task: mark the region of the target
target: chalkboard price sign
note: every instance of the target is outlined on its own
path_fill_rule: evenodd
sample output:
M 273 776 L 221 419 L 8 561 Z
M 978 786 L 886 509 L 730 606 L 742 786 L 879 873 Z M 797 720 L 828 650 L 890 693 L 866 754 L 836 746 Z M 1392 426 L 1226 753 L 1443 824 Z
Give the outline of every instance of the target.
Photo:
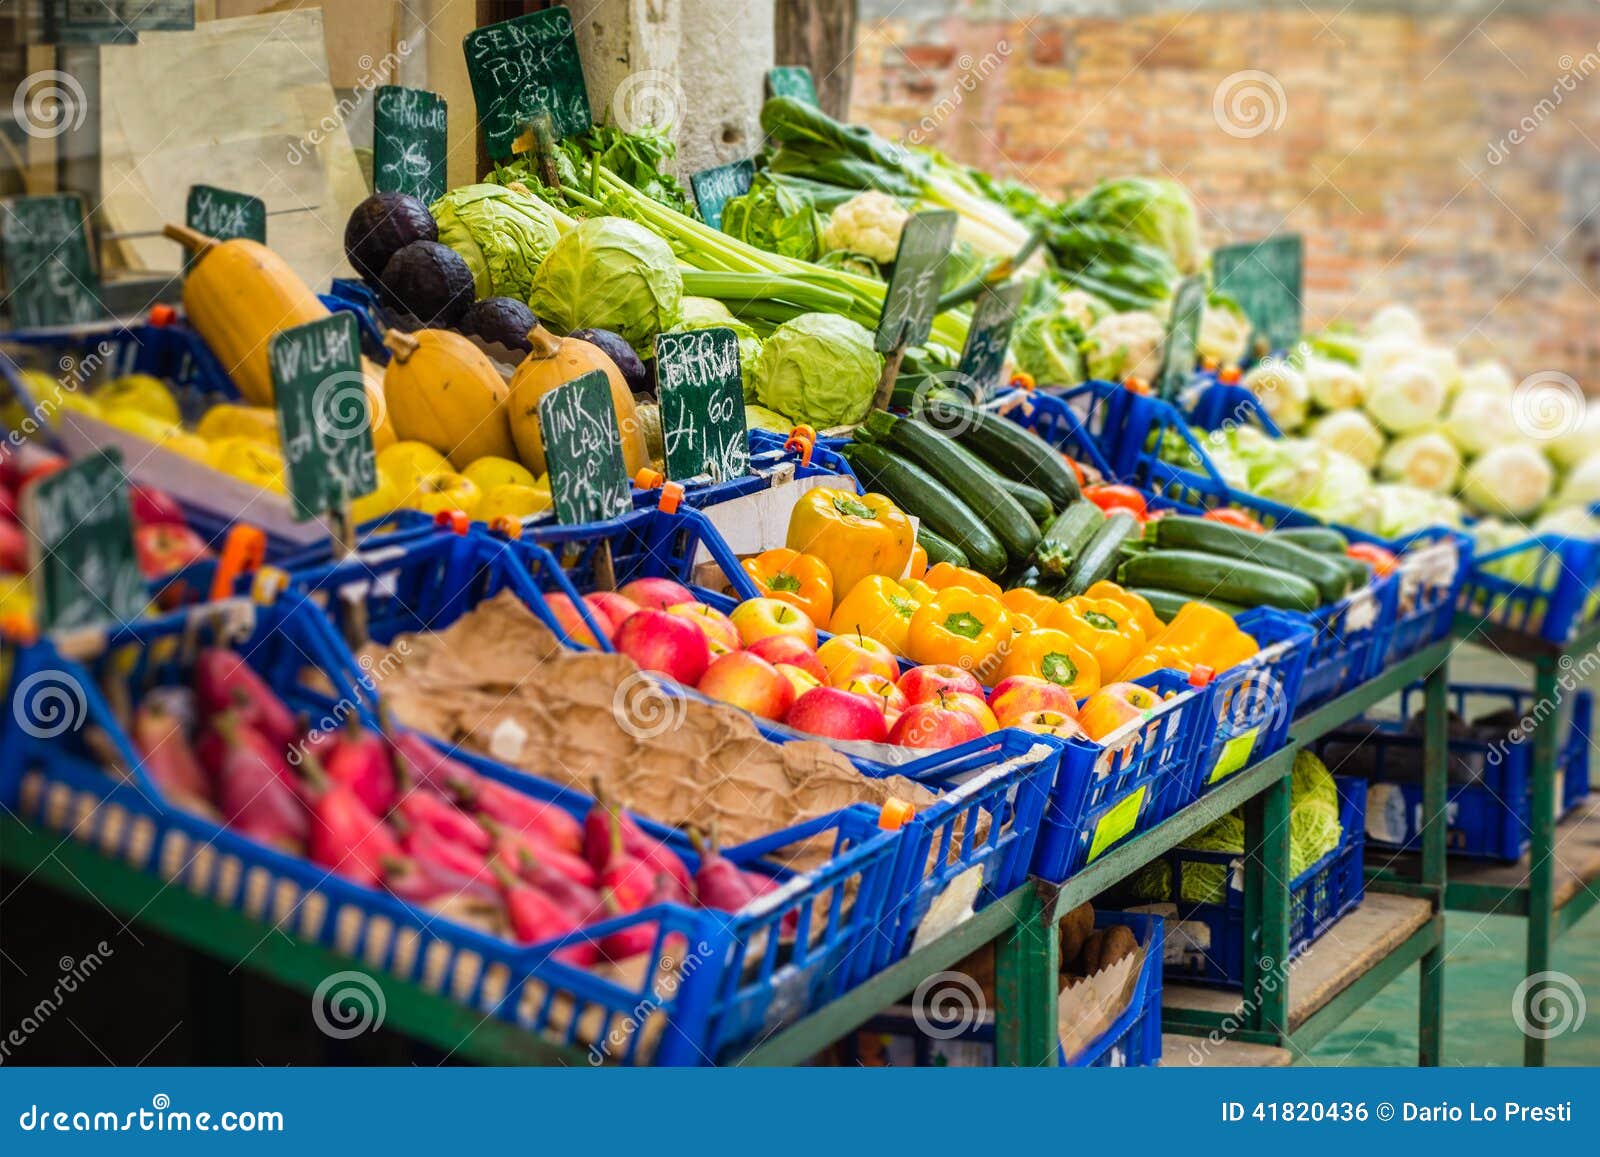
M 986 399 L 997 385 L 1003 369 L 1010 336 L 1022 296 L 1023 286 L 1019 280 L 1011 280 L 997 287 L 985 287 L 980 293 L 970 322 L 966 341 L 958 366 L 959 381 L 977 402 Z
M 677 481 L 706 476 L 719 483 L 748 473 L 749 455 L 737 335 L 729 328 L 715 327 L 702 330 L 658 335 L 656 349 L 657 372 L 667 476 Z
M 36 481 L 24 492 L 23 515 L 30 531 L 31 571 L 38 625 L 45 631 L 69 631 L 140 616 L 148 604 L 144 579 L 136 560 L 126 479 L 120 449 L 106 448 Z
M 556 519 L 563 524 L 577 524 L 618 517 L 632 508 L 631 489 L 622 454 L 616 414 L 608 380 L 602 371 L 592 371 L 547 393 L 539 402 L 539 415 Z
M 187 199 L 186 224 L 204 235 L 220 240 L 243 238 L 266 244 L 266 212 L 264 202 L 255 196 L 204 185 L 191 186 Z
M 726 202 L 749 191 L 754 177 L 754 164 L 749 158 L 704 170 L 691 175 L 690 182 L 699 212 L 706 224 L 715 229 L 720 229 L 723 209 Z
M 593 121 L 569 8 L 558 6 L 473 30 L 463 40 L 468 70 L 487 151 L 492 159 L 504 160 L 512 156 L 514 143 L 537 113 L 546 112 L 551 116 L 557 139 L 587 130 Z
M 268 346 L 281 441 L 296 518 L 301 521 L 341 511 L 352 499 L 371 492 L 378 484 L 357 324 L 352 314 L 340 310 L 329 317 L 279 332 Z
M 98 282 L 87 244 L 83 199 L 77 194 L 15 197 L 0 204 L 0 251 L 13 326 L 24 328 L 78 324 L 99 319 L 103 315 Z
M 43 8 L 46 42 L 60 44 L 83 43 L 114 44 L 133 44 L 141 30 L 192 30 L 195 25 L 195 0 L 45 0 Z
M 790 97 L 813 106 L 819 105 L 815 84 L 809 68 L 802 66 L 780 66 L 768 70 L 766 79 L 768 97 Z
M 374 187 L 377 192 L 396 192 L 415 196 L 429 205 L 443 195 L 447 187 L 446 166 L 448 149 L 447 102 L 437 94 L 426 90 L 387 85 L 377 88 L 374 99 Z
M 1254 351 L 1258 356 L 1274 350 L 1286 350 L 1300 339 L 1303 323 L 1303 238 L 1297 234 L 1282 234 L 1259 241 L 1218 248 L 1213 255 L 1213 268 L 1217 293 L 1235 300 L 1252 323 Z
M 957 225 L 957 214 L 948 210 L 935 210 L 912 214 L 907 220 L 901 235 L 876 335 L 875 348 L 881 353 L 924 342 L 929 335 L 943 287 L 944 269 Z
M 1202 277 L 1192 276 L 1180 283 L 1173 302 L 1163 349 L 1163 354 L 1156 384 L 1158 396 L 1169 399 L 1175 396 L 1196 369 L 1199 330 L 1206 299 L 1206 287 Z

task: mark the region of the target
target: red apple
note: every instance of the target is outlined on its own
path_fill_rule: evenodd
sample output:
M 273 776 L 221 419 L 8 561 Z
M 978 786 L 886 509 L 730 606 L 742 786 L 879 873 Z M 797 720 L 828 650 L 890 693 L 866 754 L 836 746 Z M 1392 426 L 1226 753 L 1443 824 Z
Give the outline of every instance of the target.
M 583 620 L 574 601 L 564 593 L 557 592 L 545 595 L 546 603 L 562 631 L 576 645 L 598 649 L 599 643 L 594 633 Z M 605 616 L 591 608 L 586 608 L 600 630 L 609 635 L 611 624 Z
M 0 573 L 13 574 L 23 574 L 29 572 L 27 535 L 20 525 L 14 522 L 0 522 Z
M 797 730 L 834 739 L 876 742 L 885 742 L 888 732 L 883 712 L 865 697 L 835 688 L 820 686 L 803 693 L 786 714 L 784 722 Z
M 642 608 L 636 603 L 614 591 L 600 591 L 583 596 L 585 602 L 601 627 L 606 631 L 609 639 L 614 639 L 616 628 L 629 617 Z
M 983 733 L 989 733 L 999 729 L 999 724 L 995 716 L 981 696 L 977 696 L 962 692 L 941 692 L 930 702 L 948 709 L 963 712 L 970 715 Z
M 807 672 L 819 683 L 826 681 L 826 671 L 813 648 L 808 646 L 802 639 L 792 635 L 769 635 L 750 644 L 747 649 L 752 653 L 776 665 L 791 665 Z
M 1057 711 L 1042 710 L 1024 714 L 1006 722 L 1006 726 L 1034 733 L 1053 736 L 1064 739 L 1084 735 L 1084 731 L 1075 718 Z
M 906 698 L 893 681 L 875 672 L 867 672 L 853 677 L 842 685 L 842 689 L 854 693 L 864 695 L 878 705 L 886 716 L 897 716 L 909 706 Z
M 899 674 L 898 664 L 893 653 L 886 645 L 871 637 L 851 634 L 833 636 L 818 648 L 817 657 L 827 672 L 827 681 L 834 686 L 843 686 L 858 675 L 875 674 L 894 681 Z
M 790 683 L 797 698 L 812 689 L 823 685 L 820 680 L 807 670 L 795 665 L 787 663 L 778 663 L 776 668 Z M 755 655 L 756 651 L 752 649 L 744 653 Z
M 643 607 L 663 610 L 675 604 L 694 600 L 694 594 L 683 585 L 673 580 L 659 577 L 646 577 L 630 581 L 621 587 L 618 593 Z
M 163 490 L 136 484 L 129 487 L 130 513 L 135 526 L 162 524 L 187 525 L 186 519 L 178 502 Z
M 704 694 L 770 720 L 781 720 L 797 698 L 796 690 L 787 677 L 770 663 L 746 651 L 733 651 L 711 661 L 697 688 Z
M 148 578 L 163 576 L 211 555 L 204 540 L 188 527 L 168 524 L 152 524 L 135 527 L 133 536 L 136 559 L 143 574 Z
M 984 693 L 981 684 L 971 672 L 952 664 L 929 664 L 912 668 L 899 677 L 898 684 L 911 704 L 934 700 L 940 692 L 959 692 L 982 697 Z
M 40 478 L 48 476 L 68 466 L 66 459 L 54 456 L 33 463 L 24 470 L 16 487 L 19 492 L 32 482 Z
M 634 660 L 641 668 L 662 673 L 687 686 L 696 685 L 710 664 L 710 653 L 704 633 L 693 621 L 655 609 L 643 609 L 630 616 L 618 627 L 614 641 L 616 649 Z
M 747 648 L 761 639 L 775 635 L 789 635 L 804 643 L 808 649 L 815 649 L 817 640 L 816 629 L 809 616 L 791 604 L 772 598 L 747 599 L 736 607 L 729 617 L 738 630 L 741 643 Z
M 996 684 L 989 698 L 989 705 L 1001 726 L 1010 726 L 1023 715 L 1040 712 L 1052 712 L 1075 718 L 1077 714 L 1077 703 L 1069 689 L 1038 676 L 1018 675 L 1008 677 Z
M 720 654 L 739 649 L 740 643 L 739 632 L 726 614 L 706 604 L 691 600 L 666 607 L 667 613 L 687 618 L 699 625 L 709 641 L 715 647 L 720 644 Z
M 1159 703 L 1159 697 L 1149 689 L 1133 682 L 1117 682 L 1105 685 L 1088 697 L 1078 714 L 1078 722 L 1087 736 L 1097 741 L 1141 717 Z
M 936 702 L 922 702 L 911 705 L 899 716 L 889 737 L 889 743 L 914 748 L 943 749 L 984 737 L 984 732 L 973 715 L 968 712 L 940 705 Z
M 0 521 L 11 522 L 17 521 L 15 494 L 12 488 L 4 483 L 0 483 Z

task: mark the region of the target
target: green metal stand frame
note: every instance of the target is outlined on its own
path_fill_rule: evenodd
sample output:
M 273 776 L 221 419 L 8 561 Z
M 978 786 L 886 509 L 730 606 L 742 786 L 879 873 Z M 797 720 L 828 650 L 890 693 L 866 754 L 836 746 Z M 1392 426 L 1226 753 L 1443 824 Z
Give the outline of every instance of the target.
M 832 1003 L 758 1042 L 731 1063 L 745 1065 L 800 1064 L 986 944 L 996 944 L 998 1061 L 1008 1065 L 1050 1066 L 1057 1062 L 1058 919 L 1139 869 L 1230 810 L 1246 808 L 1247 936 L 1257 947 L 1247 966 L 1246 984 L 1267 995 L 1230 1035 L 1242 1041 L 1305 1047 L 1328 1032 L 1415 962 L 1422 966 L 1419 1057 L 1422 1064 L 1438 1064 L 1442 1009 L 1442 920 L 1438 912 L 1444 894 L 1445 672 L 1448 644 L 1440 642 L 1294 725 L 1290 746 L 1238 772 L 1162 824 L 1106 853 L 1059 886 L 1033 879 Z M 1419 880 L 1381 885 L 1431 899 L 1435 915 L 1295 1030 L 1290 1032 L 1286 975 L 1289 936 L 1288 847 L 1289 775 L 1297 749 L 1420 677 L 1428 679 L 1424 860 Z M 261 924 L 78 846 L 8 819 L 0 821 L 0 863 L 67 893 L 93 897 L 109 909 L 229 963 L 244 966 L 306 993 L 349 961 L 320 947 L 264 932 Z M 589 1062 L 582 1050 L 554 1045 L 392 977 L 378 976 L 387 1000 L 387 1024 L 463 1058 L 490 1064 L 582 1065 Z M 1163 1024 L 1179 1031 L 1212 1033 L 1215 1023 L 1169 1010 Z
M 1457 910 L 1526 917 L 1527 921 L 1525 975 L 1530 977 L 1549 970 L 1554 941 L 1594 908 L 1598 899 L 1593 889 L 1581 887 L 1573 897 L 1558 907 L 1555 888 L 1556 788 L 1555 778 L 1559 738 L 1556 727 L 1538 726 L 1531 731 L 1532 784 L 1529 874 L 1526 886 L 1502 886 L 1464 881 L 1452 883 L 1446 891 L 1446 907 Z M 1458 641 L 1483 643 L 1510 657 L 1526 660 L 1534 665 L 1533 694 L 1535 703 L 1555 703 L 1558 698 L 1561 673 L 1572 669 L 1575 659 L 1600 650 L 1600 623 L 1593 624 L 1580 635 L 1560 646 L 1490 625 L 1469 615 L 1457 614 L 1453 635 Z M 1525 1040 L 1524 1064 L 1536 1067 L 1546 1064 L 1547 1040 L 1530 1034 Z M 1533 1024 L 1532 1003 L 1538 995 L 1536 986 L 1527 986 L 1525 1014 Z

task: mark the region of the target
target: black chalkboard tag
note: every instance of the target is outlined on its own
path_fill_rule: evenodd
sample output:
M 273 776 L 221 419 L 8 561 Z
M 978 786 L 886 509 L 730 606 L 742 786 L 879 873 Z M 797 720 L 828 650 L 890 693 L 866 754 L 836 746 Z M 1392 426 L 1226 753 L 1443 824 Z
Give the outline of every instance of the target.
M 779 66 L 768 70 L 766 77 L 766 88 L 768 97 L 789 97 L 814 106 L 820 106 L 811 70 L 805 66 Z
M 38 627 L 43 631 L 71 631 L 139 617 L 148 605 L 147 588 L 136 558 L 126 478 L 120 449 L 110 447 L 91 454 L 30 484 L 23 493 L 22 514 L 29 531 L 31 576 Z
M 906 347 L 926 342 L 943 288 L 944 270 L 957 225 L 957 214 L 948 210 L 932 210 L 909 215 L 900 237 L 875 337 L 875 350 L 888 356 L 874 399 L 874 408 L 886 408 Z
M 1303 323 L 1303 238 L 1297 234 L 1280 234 L 1255 242 L 1226 246 L 1215 250 L 1212 257 L 1215 292 L 1236 301 L 1252 324 L 1252 345 L 1257 358 L 1275 350 L 1288 350 L 1300 339 Z
M 463 47 L 487 154 L 496 161 L 511 158 L 514 144 L 536 112 L 549 112 L 557 139 L 587 130 L 592 124 L 592 115 L 570 12 L 566 6 L 556 6 L 476 29 L 464 36 Z
M 264 201 L 251 195 L 205 185 L 190 186 L 186 209 L 186 224 L 197 232 L 220 241 L 242 237 L 265 245 L 266 237 L 266 211 Z
M 695 201 L 703 222 L 715 229 L 720 229 L 723 209 L 726 202 L 749 192 L 754 176 L 754 162 L 749 158 L 703 170 L 691 175 L 690 181 Z
M 430 205 L 447 191 L 446 167 L 448 154 L 447 101 L 432 91 L 385 84 L 376 89 L 374 99 L 374 188 L 376 192 L 398 192 L 416 197 Z
M 1009 341 L 1023 292 L 1023 282 L 1014 279 L 997 286 L 985 286 L 980 290 L 958 367 L 958 381 L 974 402 L 986 400 L 999 383 L 1004 366 Z
M 350 500 L 375 490 L 377 477 L 357 323 L 350 312 L 340 311 L 322 319 L 282 331 L 272 337 L 268 348 L 283 456 L 296 520 L 304 521 L 321 516 L 343 517 Z
M 589 523 L 618 517 L 632 509 L 631 487 L 622 453 L 616 412 L 609 381 L 602 371 L 591 371 L 547 393 L 538 403 L 539 418 L 556 519 L 563 524 Z
M 1163 347 L 1162 359 L 1155 384 L 1157 394 L 1164 399 L 1174 398 L 1196 369 L 1199 331 L 1207 294 L 1204 278 L 1191 276 L 1180 283 L 1173 300 Z
M 667 477 L 677 482 L 706 476 L 718 483 L 746 475 L 750 465 L 737 334 L 726 326 L 700 330 L 659 334 L 656 346 L 656 369 Z
M 77 194 L 14 197 L 0 203 L 0 254 L 12 325 L 21 329 L 79 324 L 100 319 L 105 315 L 99 294 L 99 282 L 88 246 L 83 198 Z

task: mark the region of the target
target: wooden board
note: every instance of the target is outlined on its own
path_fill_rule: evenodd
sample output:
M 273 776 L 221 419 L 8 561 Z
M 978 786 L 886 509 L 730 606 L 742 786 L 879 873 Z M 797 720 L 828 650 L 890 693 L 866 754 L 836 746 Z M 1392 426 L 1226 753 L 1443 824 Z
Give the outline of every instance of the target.
M 737 335 L 725 326 L 701 330 L 659 334 L 656 347 L 657 376 L 666 473 L 674 482 L 706 477 L 717 483 L 744 476 L 750 465 Z
M 264 202 L 257 196 L 201 184 L 190 186 L 186 206 L 186 224 L 206 236 L 221 240 L 244 238 L 266 244 L 266 210 Z
M 958 383 L 974 401 L 983 402 L 989 398 L 1000 383 L 1009 341 L 1024 289 L 1021 279 L 1013 279 L 997 287 L 986 287 L 979 293 L 969 326 L 967 338 L 958 366 Z
M 754 162 L 747 158 L 738 161 L 706 169 L 691 175 L 690 182 L 696 204 L 702 218 L 712 229 L 720 229 L 723 208 L 727 201 L 749 192 L 754 174 Z
M 1154 386 L 1159 397 L 1171 400 L 1187 382 L 1196 369 L 1199 331 L 1206 299 L 1204 279 L 1197 276 L 1188 278 L 1181 282 L 1174 296 L 1163 349 L 1161 365 Z
M 766 73 L 766 89 L 769 97 L 790 97 L 814 106 L 819 105 L 815 84 L 810 69 L 804 65 L 776 66 Z
M 1289 1067 L 1294 1057 L 1289 1050 L 1275 1046 L 1245 1042 L 1227 1038 L 1214 1042 L 1205 1036 L 1192 1036 L 1179 1033 L 1164 1033 L 1162 1039 L 1162 1057 L 1160 1065 L 1165 1068 L 1238 1068 Z
M 135 556 L 131 514 L 121 451 L 109 449 L 84 456 L 72 464 L 38 480 L 23 492 L 22 514 L 29 533 L 30 577 L 34 592 L 37 622 L 45 631 L 70 631 L 140 615 L 148 602 L 144 581 Z
M 930 210 L 911 214 L 902 230 L 875 337 L 875 347 L 880 354 L 907 346 L 919 345 L 928 338 L 943 288 L 944 270 L 957 225 L 957 214 L 947 210 Z
M 299 520 L 337 513 L 355 498 L 370 493 L 378 483 L 357 326 L 351 313 L 339 311 L 326 318 L 278 332 L 271 338 L 268 350 L 288 486 Z
M 447 191 L 448 115 L 446 100 L 430 91 L 394 85 L 379 86 L 374 98 L 374 187 L 376 192 L 396 192 L 414 196 L 430 205 Z
M 477 29 L 465 36 L 463 46 L 486 150 L 492 159 L 503 160 L 512 156 L 514 143 L 538 113 L 550 114 L 557 139 L 587 130 L 593 121 L 569 8 L 556 6 Z
M 1289 997 L 1290 1031 L 1295 1029 L 1427 923 L 1432 913 L 1427 900 L 1368 890 L 1361 906 L 1338 921 L 1289 966 Z M 1242 998 L 1240 992 L 1168 981 L 1163 990 L 1163 1007 L 1195 1009 L 1225 1015 L 1242 1013 Z
M 1600 794 L 1595 794 L 1555 828 L 1554 905 L 1558 909 L 1567 904 L 1586 886 L 1600 880 Z M 1525 858 L 1513 864 L 1451 860 L 1449 866 L 1449 883 L 1512 888 L 1529 886 L 1529 860 Z
M 1303 241 L 1299 234 L 1282 234 L 1255 242 L 1221 247 L 1212 254 L 1216 293 L 1234 299 L 1252 323 L 1252 342 L 1258 355 L 1275 350 L 1287 350 L 1299 340 L 1303 322 Z
M 95 320 L 104 315 L 99 296 L 99 281 L 88 246 L 84 198 L 75 193 L 17 197 L 0 202 L 0 254 L 11 323 L 16 329 L 76 324 Z
M 545 394 L 539 401 L 538 410 L 556 518 L 562 524 L 577 524 L 618 517 L 632 508 L 631 489 L 622 454 L 616 411 L 608 380 L 602 371 L 591 371 Z

